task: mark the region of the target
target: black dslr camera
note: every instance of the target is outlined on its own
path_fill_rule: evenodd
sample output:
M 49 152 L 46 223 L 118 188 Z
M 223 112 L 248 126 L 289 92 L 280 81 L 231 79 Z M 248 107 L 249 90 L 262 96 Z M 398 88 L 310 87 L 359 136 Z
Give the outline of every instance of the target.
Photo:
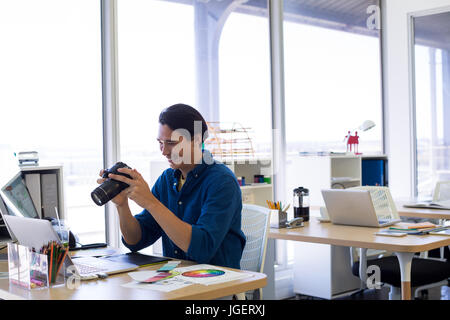
M 106 169 L 103 174 L 102 177 L 107 179 L 91 193 L 91 198 L 98 206 L 102 206 L 119 194 L 120 192 L 129 187 L 129 185 L 123 182 L 108 178 L 108 174 L 112 174 L 121 175 L 131 179 L 133 178 L 127 174 L 121 173 L 116 170 L 120 168 L 125 168 L 132 169 L 122 162 L 118 162 L 109 169 Z

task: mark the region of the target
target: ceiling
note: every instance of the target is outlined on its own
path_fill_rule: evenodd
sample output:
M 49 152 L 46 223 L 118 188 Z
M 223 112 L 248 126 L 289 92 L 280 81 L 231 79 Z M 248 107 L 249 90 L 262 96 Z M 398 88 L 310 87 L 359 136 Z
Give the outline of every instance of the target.
M 380 2 L 376 0 L 288 0 L 284 0 L 284 19 L 290 21 L 334 29 L 374 36 L 378 36 L 378 30 L 372 30 L 367 27 L 367 21 L 371 14 L 366 12 L 370 5 L 376 5 Z M 250 0 L 241 6 L 242 11 L 257 13 L 267 16 L 267 0 Z
M 423 16 L 413 18 L 414 20 L 414 27 L 415 43 L 417 44 L 446 49 L 446 50 L 450 50 L 450 12 L 445 12 L 443 13 L 435 14 L 431 15 Z
M 367 22 L 373 11 L 367 12 L 369 5 L 376 5 L 379 7 L 380 0 L 284 0 L 283 4 L 284 8 L 284 19 L 290 21 L 349 32 L 379 37 L 379 30 L 375 29 L 368 29 Z M 415 19 L 415 43 L 450 50 L 450 12 L 413 18 Z M 267 5 L 269 0 L 248 0 L 241 5 L 235 10 L 238 12 L 268 17 Z M 213 1 L 225 1 L 223 0 L 167 0 L 171 1 L 191 4 L 195 1 L 206 3 Z

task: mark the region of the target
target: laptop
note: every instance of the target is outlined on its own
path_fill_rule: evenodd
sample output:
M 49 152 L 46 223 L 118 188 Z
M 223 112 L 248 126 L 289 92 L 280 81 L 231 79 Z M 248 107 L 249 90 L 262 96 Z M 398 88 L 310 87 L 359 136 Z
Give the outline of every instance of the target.
M 352 225 L 356 226 L 377 227 L 383 227 L 391 225 L 401 221 L 402 220 L 396 218 L 386 219 L 380 219 L 377 215 L 369 190 L 332 189 L 327 190 L 321 190 L 330 219 L 333 224 Z
M 60 239 L 52 226 L 50 221 L 38 219 L 5 215 L 2 217 L 20 244 L 38 250 L 50 241 L 55 241 L 60 242 Z M 125 272 L 137 269 L 138 265 L 122 262 L 117 262 L 95 257 L 88 257 L 72 258 L 67 254 L 65 267 L 74 266 L 82 280 L 96 278 L 100 275 L 105 274 L 109 275 L 119 273 Z

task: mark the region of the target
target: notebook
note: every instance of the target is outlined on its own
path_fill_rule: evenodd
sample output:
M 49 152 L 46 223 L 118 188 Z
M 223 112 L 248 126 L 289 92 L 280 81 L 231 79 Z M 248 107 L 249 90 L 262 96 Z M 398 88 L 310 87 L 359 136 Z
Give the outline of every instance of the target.
M 439 235 L 450 236 L 450 229 L 443 229 L 445 230 L 435 231 L 430 231 L 429 234 L 434 235 Z
M 404 207 L 411 208 L 424 208 L 433 209 L 450 210 L 450 200 L 446 200 L 444 201 L 423 201 L 411 203 L 407 203 L 403 205 Z

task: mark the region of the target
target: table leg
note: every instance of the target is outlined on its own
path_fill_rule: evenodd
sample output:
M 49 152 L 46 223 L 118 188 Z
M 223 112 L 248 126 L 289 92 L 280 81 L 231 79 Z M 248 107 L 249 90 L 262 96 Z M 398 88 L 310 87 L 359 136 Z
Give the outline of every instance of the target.
M 399 261 L 400 268 L 401 274 L 401 286 L 402 300 L 410 300 L 411 298 L 411 271 L 412 261 L 414 254 L 415 253 L 403 252 L 397 252 L 395 253 Z

